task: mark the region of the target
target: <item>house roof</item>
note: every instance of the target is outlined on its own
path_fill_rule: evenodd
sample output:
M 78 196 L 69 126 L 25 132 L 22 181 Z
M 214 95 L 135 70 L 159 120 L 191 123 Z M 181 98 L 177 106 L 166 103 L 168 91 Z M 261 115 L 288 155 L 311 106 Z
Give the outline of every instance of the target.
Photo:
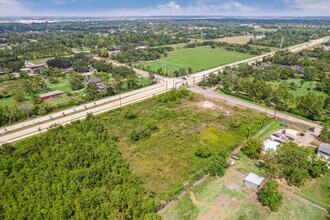
M 298 71 L 304 71 L 304 67 L 303 67 L 300 65 L 293 65 L 292 68 Z
M 318 151 L 321 151 L 325 153 L 330 154 L 330 144 L 324 143 L 323 143 L 319 146 Z
M 262 69 L 273 66 L 270 64 L 262 64 L 256 67 Z
M 60 95 L 64 93 L 63 92 L 59 90 L 55 90 L 57 91 L 54 91 L 47 93 L 39 95 L 40 98 L 44 98 L 50 96 L 56 95 Z
M 269 149 L 274 149 L 272 150 L 276 151 L 278 146 L 279 145 L 281 144 L 278 142 L 267 139 L 263 142 L 264 149 L 262 150 L 267 151 Z
M 264 180 L 264 178 L 257 175 L 253 173 L 250 173 L 245 179 L 245 181 L 248 181 L 257 185 L 260 185 Z
M 100 78 L 96 77 L 97 78 L 90 78 L 85 81 L 88 83 L 98 83 L 102 82 Z

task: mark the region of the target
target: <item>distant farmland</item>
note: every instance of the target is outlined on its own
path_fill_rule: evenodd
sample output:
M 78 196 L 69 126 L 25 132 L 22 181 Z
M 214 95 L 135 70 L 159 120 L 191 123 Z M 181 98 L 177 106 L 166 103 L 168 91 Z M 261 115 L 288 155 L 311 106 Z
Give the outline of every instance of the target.
M 179 70 L 181 68 L 187 68 L 191 67 L 193 70 L 193 72 L 196 72 L 208 69 L 227 64 L 246 59 L 252 57 L 252 55 L 233 51 L 228 51 L 221 48 L 217 48 L 213 49 L 210 47 L 196 47 L 198 48 L 193 48 L 177 49 L 171 52 L 169 52 L 168 56 L 155 61 L 149 62 L 143 64 L 138 66 L 139 68 L 151 71 L 157 74 L 157 70 L 161 68 L 163 75 L 172 75 L 175 70 Z
M 236 37 L 232 37 L 220 38 L 216 39 L 213 41 L 219 42 L 223 42 L 235 44 L 241 44 L 241 45 L 245 44 L 249 42 L 251 38 L 250 38 L 246 36 L 234 36 Z

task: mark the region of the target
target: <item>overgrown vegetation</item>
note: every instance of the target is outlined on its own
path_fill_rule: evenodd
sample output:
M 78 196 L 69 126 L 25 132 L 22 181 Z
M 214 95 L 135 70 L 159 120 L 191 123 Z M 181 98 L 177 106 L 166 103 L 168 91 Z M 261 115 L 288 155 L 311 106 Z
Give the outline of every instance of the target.
M 54 128 L 50 131 L 37 137 L 30 138 L 14 145 L 6 144 L 0 148 L 0 190 L 1 194 L 0 203 L 1 214 L 4 219 L 21 218 L 39 218 L 50 219 L 59 218 L 63 219 L 74 218 L 101 218 L 124 219 L 159 219 L 156 213 L 159 203 L 140 178 L 132 174 L 128 165 L 122 157 L 115 143 L 111 139 L 105 126 L 100 123 L 98 118 L 89 116 L 87 121 L 77 121 L 68 126 Z
M 270 177 L 279 178 L 285 178 L 289 185 L 299 186 L 303 186 L 306 181 L 310 178 L 316 178 L 326 173 L 327 169 L 327 162 L 320 160 L 316 157 L 315 153 L 307 148 L 298 146 L 296 143 L 291 142 L 287 142 L 282 144 L 277 148 L 276 153 L 272 155 L 268 162 L 266 162 L 264 166 L 266 174 Z

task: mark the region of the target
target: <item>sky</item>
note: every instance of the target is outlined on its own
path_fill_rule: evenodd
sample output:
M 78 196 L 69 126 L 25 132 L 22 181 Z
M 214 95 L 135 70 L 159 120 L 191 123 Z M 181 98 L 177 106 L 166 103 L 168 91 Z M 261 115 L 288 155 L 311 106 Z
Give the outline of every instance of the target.
M 0 16 L 117 16 L 159 16 L 200 15 L 225 16 L 330 16 L 330 0 L 0 0 Z

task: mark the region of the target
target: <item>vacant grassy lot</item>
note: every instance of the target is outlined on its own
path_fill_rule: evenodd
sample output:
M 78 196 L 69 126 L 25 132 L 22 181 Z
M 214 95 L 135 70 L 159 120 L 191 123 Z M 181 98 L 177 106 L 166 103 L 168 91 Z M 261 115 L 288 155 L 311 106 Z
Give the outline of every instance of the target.
M 78 48 L 75 48 L 72 50 L 76 53 L 86 53 L 91 54 L 91 48 L 87 47 L 82 47 Z
M 152 191 L 158 194 L 161 199 L 167 200 L 183 188 L 185 184 L 191 183 L 196 179 L 204 174 L 210 158 L 204 159 L 195 156 L 196 147 L 201 144 L 208 145 L 213 153 L 220 149 L 231 150 L 240 144 L 245 138 L 247 134 L 247 129 L 252 121 L 252 134 L 260 129 L 263 116 L 259 113 L 235 108 L 218 103 L 218 109 L 203 109 L 199 105 L 203 99 L 199 98 L 195 101 L 184 100 L 182 104 L 177 104 L 173 103 L 165 104 L 160 103 L 153 99 L 145 101 L 141 103 L 113 111 L 101 116 L 100 123 L 104 123 L 109 128 L 111 136 L 115 136 L 119 140 L 118 145 L 119 149 L 135 173 L 143 178 L 146 184 L 150 187 Z M 152 126 L 154 126 L 158 129 L 152 131 L 151 136 L 137 141 L 132 141 L 130 137 L 133 131 Z M 225 116 L 229 112 L 230 116 Z
M 294 195 L 290 194 L 286 194 L 283 199 L 283 203 L 279 211 L 275 212 L 271 212 L 268 208 L 264 207 L 257 202 L 257 197 L 255 192 L 247 187 L 243 184 L 244 174 L 243 176 L 232 169 L 229 169 L 224 177 L 209 178 L 208 180 L 192 189 L 192 193 L 188 193 L 181 199 L 171 204 L 164 210 L 159 213 L 165 220 L 184 219 L 256 219 L 290 219 L 294 220 L 301 219 L 326 219 L 327 213 L 320 209 L 313 207 L 305 202 L 300 200 Z
M 212 68 L 252 57 L 252 55 L 248 54 L 241 53 L 233 51 L 228 51 L 221 48 L 217 48 L 213 49 L 210 47 L 199 47 L 195 48 L 176 49 L 173 51 L 169 52 L 168 56 L 155 61 L 145 63 L 145 64 L 138 66 L 139 68 L 143 68 L 147 70 L 150 70 L 156 73 L 158 69 L 162 69 L 164 75 L 172 75 L 175 70 L 179 70 L 181 68 L 187 68 L 191 67 L 194 73 L 195 72 Z
M 56 57 L 49 57 L 45 58 L 38 58 L 31 60 L 28 61 L 32 63 L 35 64 L 42 64 L 46 65 L 48 60 L 54 59 Z M 64 57 L 72 57 L 72 55 L 67 55 L 65 56 L 61 56 Z
M 250 38 L 246 36 L 236 36 L 234 37 L 219 38 L 214 40 L 217 42 L 224 42 L 234 44 L 242 44 L 242 45 L 247 43 L 249 42 L 251 38 Z

